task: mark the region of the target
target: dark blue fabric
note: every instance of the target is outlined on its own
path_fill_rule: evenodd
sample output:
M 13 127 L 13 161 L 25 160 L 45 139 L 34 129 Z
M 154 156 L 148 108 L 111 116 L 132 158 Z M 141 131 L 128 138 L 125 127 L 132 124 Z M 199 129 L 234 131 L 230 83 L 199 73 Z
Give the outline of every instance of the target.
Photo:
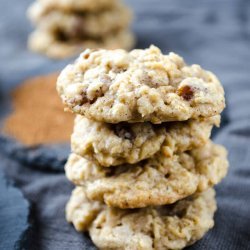
M 13 187 L 8 183 L 4 177 L 2 170 L 0 170 L 0 219 L 1 224 L 0 229 L 0 249 L 13 249 L 20 244 L 19 239 L 23 237 L 28 227 L 29 204 L 25 199 L 19 189 Z
M 48 169 L 52 171 L 57 171 L 62 172 L 68 156 L 70 153 L 70 144 L 58 144 L 40 145 L 25 147 L 21 143 L 16 141 L 16 140 L 5 135 L 0 135 L 0 147 L 5 154 L 28 166 L 33 167 L 37 167 L 35 168 L 41 170 Z
M 160 47 L 164 53 L 174 51 L 180 54 L 190 63 L 197 63 L 216 73 L 222 82 L 226 90 L 227 108 L 223 114 L 223 125 L 214 135 L 214 140 L 225 145 L 229 151 L 230 169 L 227 177 L 217 188 L 218 210 L 215 217 L 215 227 L 200 241 L 189 249 L 216 250 L 235 250 L 250 249 L 250 103 L 250 0 L 127 0 L 136 11 L 134 29 L 138 38 L 137 47 L 144 48 L 152 43 Z M 24 153 L 22 157 L 22 163 L 15 160 L 16 156 L 11 149 L 6 151 L 7 144 L 2 143 L 0 147 L 0 168 L 15 185 L 20 188 L 30 205 L 30 214 L 28 222 L 26 210 L 20 209 L 18 214 L 12 213 L 12 219 L 16 218 L 16 227 L 25 233 L 0 234 L 0 249 L 14 249 L 7 242 L 16 241 L 16 246 L 25 249 L 94 249 L 87 236 L 79 234 L 64 220 L 64 207 L 73 186 L 66 179 L 62 171 L 63 167 L 59 160 L 56 170 L 47 163 L 51 161 L 51 154 L 47 154 L 45 146 L 42 151 L 35 151 L 44 161 L 43 167 L 33 164 L 36 158 Z M 0 57 L 1 61 L 0 72 L 0 94 L 1 98 L 0 115 L 11 109 L 8 103 L 4 104 L 3 99 L 8 96 L 8 92 L 22 80 L 30 76 L 62 69 L 69 60 L 57 62 L 38 55 L 33 54 L 26 49 L 26 40 L 31 28 L 25 16 L 25 10 L 32 0 L 14 0 L 10 1 L 0 0 Z M 4 200 L 11 196 L 6 191 L 6 184 L 0 185 L 0 199 L 0 217 L 4 208 Z M 13 206 L 19 207 L 25 200 L 21 197 Z M 1 220 L 1 227 L 5 228 L 11 225 Z M 26 221 L 26 225 L 22 224 L 19 220 Z M 67 153 L 59 154 L 60 158 Z

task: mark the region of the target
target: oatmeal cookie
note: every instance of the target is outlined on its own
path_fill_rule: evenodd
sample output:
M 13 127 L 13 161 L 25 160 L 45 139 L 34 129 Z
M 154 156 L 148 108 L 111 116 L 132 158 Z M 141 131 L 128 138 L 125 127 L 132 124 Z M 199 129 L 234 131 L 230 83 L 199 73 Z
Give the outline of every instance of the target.
M 59 10 L 54 10 L 44 15 L 32 9 L 37 8 L 34 4 L 28 13 L 28 14 L 33 23 L 37 25 L 38 29 L 55 34 L 59 33 L 64 36 L 71 39 L 88 37 L 95 38 L 103 37 L 119 30 L 124 29 L 129 26 L 132 18 L 132 14 L 128 8 L 122 5 L 118 5 L 114 8 L 103 11 L 99 13 L 73 13 L 63 12 Z
M 214 74 L 208 71 L 203 70 L 199 65 L 187 66 L 182 58 L 175 54 L 163 55 L 157 47 L 152 46 L 144 50 L 134 50 L 129 53 L 124 50 L 94 50 L 88 49 L 83 52 L 74 64 L 69 65 L 63 70 L 58 79 L 57 84 L 57 88 L 58 92 L 66 106 L 74 112 L 85 116 L 90 119 L 110 123 L 116 123 L 124 121 L 133 122 L 142 122 L 149 121 L 153 123 L 159 123 L 169 121 L 180 121 L 192 118 L 205 117 L 210 117 L 221 113 L 225 106 L 224 91 L 220 83 Z
M 105 205 L 97 201 L 90 201 L 86 196 L 84 191 L 82 187 L 78 187 L 73 190 L 73 191 L 69 201 L 66 206 L 66 218 L 69 222 L 73 222 L 76 229 L 76 230 L 81 231 L 85 231 L 89 228 L 88 227 L 96 217 L 98 213 L 102 211 L 105 206 Z
M 88 199 L 83 188 L 78 187 L 73 193 L 71 198 L 67 206 L 66 212 L 68 221 L 73 223 L 75 227 L 78 231 L 84 231 L 88 230 L 93 241 L 99 249 L 147 250 L 176 249 L 181 249 L 188 245 L 192 244 L 204 236 L 207 231 L 213 227 L 214 223 L 213 217 L 216 210 L 215 191 L 211 189 L 199 194 L 195 194 L 192 196 L 177 202 L 175 204 L 162 206 L 123 210 L 103 206 L 97 214 L 96 211 L 96 203 Z M 86 214 L 93 214 L 91 222 Z M 102 207 L 101 202 L 98 207 Z
M 56 59 L 60 59 L 73 56 L 77 54 L 81 51 L 86 48 L 107 48 L 112 49 L 119 48 L 130 49 L 134 44 L 134 36 L 130 31 L 126 30 L 117 32 L 110 34 L 104 38 L 94 39 L 85 39 L 80 40 L 74 39 L 73 40 L 58 36 L 53 33 L 40 30 L 36 30 L 30 35 L 28 45 L 30 49 L 36 52 L 47 55 L 49 57 Z
M 97 200 L 105 203 L 109 206 L 123 208 L 138 208 L 153 205 L 160 205 L 171 204 L 196 192 L 201 192 L 218 183 L 226 175 L 228 166 L 227 155 L 226 150 L 221 146 L 208 142 L 204 147 L 175 155 L 169 158 L 161 154 L 157 154 L 153 157 L 133 165 L 126 164 L 110 168 L 105 168 L 74 154 L 70 156 L 65 168 L 67 178 L 77 185 L 85 186 L 87 195 L 90 199 Z
M 188 150 L 203 146 L 209 139 L 213 125 L 219 125 L 220 121 L 220 116 L 217 116 L 201 120 L 190 120 L 182 122 L 175 122 L 163 123 L 159 125 L 155 125 L 148 122 L 142 123 L 125 123 L 111 124 L 93 121 L 79 115 L 75 120 L 74 131 L 71 138 L 72 151 L 77 154 L 92 161 L 97 161 L 98 164 L 107 167 L 119 165 L 125 163 L 133 164 L 151 157 L 158 152 L 161 151 L 165 156 L 170 157 L 175 153 L 179 153 Z
M 30 7 L 28 10 L 28 15 L 34 17 L 45 15 L 50 12 L 54 10 L 60 10 L 63 12 L 97 12 L 102 11 L 106 9 L 110 9 L 116 6 L 118 1 L 116 0 L 52 0 L 36 0 Z

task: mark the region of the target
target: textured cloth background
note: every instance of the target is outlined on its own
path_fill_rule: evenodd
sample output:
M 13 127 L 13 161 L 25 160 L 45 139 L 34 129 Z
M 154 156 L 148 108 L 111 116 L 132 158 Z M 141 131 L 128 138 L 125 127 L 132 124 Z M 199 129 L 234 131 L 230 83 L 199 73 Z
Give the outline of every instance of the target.
M 215 227 L 200 241 L 189 249 L 230 250 L 250 249 L 250 78 L 250 0 L 130 0 L 129 2 L 136 12 L 136 18 L 134 28 L 138 38 L 137 47 L 144 48 L 152 43 L 160 47 L 164 53 L 171 51 L 179 53 L 190 63 L 197 63 L 217 74 L 225 87 L 227 100 L 227 108 L 223 116 L 223 127 L 214 135 L 214 140 L 225 145 L 229 151 L 230 168 L 228 176 L 217 188 L 218 210 L 215 217 Z M 0 144 L 0 171 L 4 171 L 8 184 L 0 173 L 0 249 L 46 249 L 50 250 L 83 249 L 95 249 L 86 235 L 76 233 L 72 226 L 67 224 L 64 217 L 64 207 L 73 186 L 64 178 L 63 167 L 54 168 L 48 163 L 45 168 L 38 167 L 34 162 L 22 164 L 6 153 L 4 144 Z M 1 102 L 0 111 L 2 115 L 10 110 L 8 99 L 8 92 L 21 81 L 30 76 L 62 69 L 67 61 L 55 62 L 41 56 L 33 54 L 26 49 L 26 40 L 31 28 L 25 16 L 25 11 L 31 0 L 0 0 L 0 76 Z M 14 184 L 16 188 L 10 186 Z

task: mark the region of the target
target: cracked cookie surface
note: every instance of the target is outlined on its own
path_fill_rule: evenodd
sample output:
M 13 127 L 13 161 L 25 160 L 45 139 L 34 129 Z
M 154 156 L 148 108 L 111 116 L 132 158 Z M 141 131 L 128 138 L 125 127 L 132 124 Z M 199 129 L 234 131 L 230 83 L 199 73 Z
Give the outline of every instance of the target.
M 187 66 L 182 58 L 175 54 L 163 55 L 157 47 L 153 46 L 144 50 L 134 50 L 129 53 L 123 50 L 92 50 L 88 49 L 83 52 L 74 64 L 69 65 L 63 70 L 58 79 L 57 84 L 57 88 L 58 92 L 66 106 L 74 112 L 85 116 L 90 119 L 110 123 L 116 123 L 124 121 L 133 122 L 142 122 L 149 121 L 153 123 L 159 123 L 169 121 L 180 121 L 187 120 L 191 118 L 208 117 L 214 116 L 221 113 L 225 106 L 224 91 L 220 83 L 214 74 L 204 70 L 198 65 Z
M 160 205 L 171 204 L 196 192 L 201 192 L 217 184 L 226 175 L 228 166 L 227 153 L 224 147 L 208 142 L 206 145 L 200 148 L 175 155 L 172 157 L 167 157 L 162 154 L 157 154 L 153 157 L 133 165 L 127 164 L 109 168 L 103 167 L 74 154 L 71 155 L 65 167 L 67 178 L 77 185 L 85 186 L 87 195 L 91 199 L 100 201 L 105 203 L 109 206 L 123 208 L 138 208 L 153 205 Z
M 220 115 L 202 120 L 190 120 L 183 122 L 175 122 L 163 123 L 159 125 L 155 125 L 148 122 L 142 123 L 128 123 L 108 124 L 106 123 L 93 121 L 81 116 L 76 116 L 74 130 L 71 139 L 71 146 L 73 152 L 87 159 L 95 161 L 99 164 L 106 167 L 114 166 L 126 163 L 134 164 L 140 161 L 151 157 L 161 151 L 165 156 L 170 157 L 175 153 L 179 153 L 199 147 L 203 146 L 209 139 L 213 125 L 219 126 L 220 120 Z
M 213 227 L 214 223 L 213 217 L 216 210 L 215 191 L 211 189 L 199 194 L 194 195 L 170 205 L 137 209 L 132 209 L 124 210 L 107 207 L 100 203 L 98 205 L 86 197 L 84 188 L 77 187 L 73 192 L 66 209 L 67 220 L 73 223 L 75 227 L 78 231 L 85 231 L 89 230 L 90 236 L 97 247 L 101 249 L 115 249 L 134 250 L 145 249 L 149 250 L 172 249 L 181 249 L 188 245 L 192 244 L 196 241 L 203 237 L 206 232 Z M 86 214 L 91 215 L 91 221 L 88 216 L 86 220 Z

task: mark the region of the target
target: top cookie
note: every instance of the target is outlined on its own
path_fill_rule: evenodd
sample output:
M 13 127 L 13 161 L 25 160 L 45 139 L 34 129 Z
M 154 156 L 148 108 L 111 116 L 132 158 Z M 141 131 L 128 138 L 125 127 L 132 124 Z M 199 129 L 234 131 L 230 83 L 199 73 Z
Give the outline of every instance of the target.
M 221 113 L 225 106 L 224 91 L 220 83 L 214 74 L 204 70 L 198 65 L 187 66 L 182 58 L 175 54 L 163 55 L 157 47 L 153 46 L 144 50 L 134 50 L 129 53 L 123 50 L 92 50 L 88 49 L 83 52 L 74 64 L 68 66 L 63 70 L 58 79 L 57 86 L 58 91 L 64 103 L 74 112 L 83 115 L 93 120 L 111 123 L 116 123 L 124 121 L 133 122 L 140 122 L 149 121 L 153 123 L 158 123 L 170 121 L 180 121 L 192 118 L 205 117 L 210 117 Z

